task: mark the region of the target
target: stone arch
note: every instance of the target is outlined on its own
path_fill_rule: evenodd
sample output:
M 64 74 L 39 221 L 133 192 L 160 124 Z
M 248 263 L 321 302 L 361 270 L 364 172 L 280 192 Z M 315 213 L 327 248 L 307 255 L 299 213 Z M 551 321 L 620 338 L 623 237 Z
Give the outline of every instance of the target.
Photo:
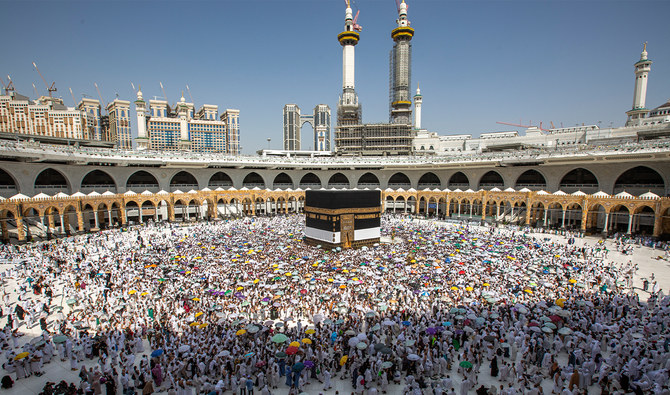
M 654 228 L 656 216 L 656 210 L 652 207 L 647 204 L 636 207 L 633 211 L 633 215 L 632 232 L 641 234 L 646 235 L 653 235 Z
M 636 166 L 625 171 L 617 178 L 614 184 L 613 194 L 625 191 L 634 195 L 638 195 L 650 191 L 660 195 L 665 195 L 665 184 L 662 176 L 655 170 L 646 166 Z
M 3 169 L 0 169 L 0 196 L 8 198 L 20 192 L 19 185 L 13 175 Z
M 320 178 L 315 174 L 310 172 L 301 177 L 299 187 L 303 189 L 311 188 L 312 189 L 317 189 L 322 187 L 322 183 Z
M 529 169 L 522 173 L 517 179 L 515 185 L 515 189 L 527 188 L 531 190 L 540 190 L 545 189 L 547 185 L 546 178 L 538 171 L 533 169 Z
M 159 186 L 158 180 L 155 176 L 148 172 L 144 170 L 140 170 L 135 172 L 129 176 L 126 182 L 126 190 L 133 190 L 136 192 L 140 192 L 144 190 L 148 190 L 154 192 L 158 192 Z
M 171 179 L 170 184 L 170 191 L 183 190 L 181 191 L 186 192 L 189 190 L 198 190 L 199 188 L 197 180 L 195 176 L 189 172 L 185 171 L 180 171 L 174 175 Z
M 470 184 L 469 179 L 463 172 L 459 171 L 450 176 L 448 183 L 448 188 L 454 189 L 458 188 L 463 189 L 468 189 Z
M 392 189 L 397 189 L 402 188 L 406 190 L 411 188 L 411 182 L 408 176 L 401 172 L 397 172 L 390 177 L 388 183 L 388 187 Z
M 70 193 L 70 183 L 64 174 L 59 171 L 52 168 L 47 168 L 38 174 L 34 182 L 34 189 L 36 193 L 43 192 L 47 194 L 54 194 L 59 192 Z
M 419 178 L 417 190 L 422 190 L 428 188 L 432 189 L 437 188 L 441 188 L 441 181 L 439 177 L 435 173 L 431 172 L 426 172 Z
M 117 193 L 117 188 L 116 183 L 109 173 L 98 169 L 96 169 L 86 174 L 82 179 L 81 184 L 81 188 L 82 192 L 86 194 L 96 190 L 103 192 L 107 190 Z
M 396 209 L 395 202 L 396 204 L 394 197 L 390 195 L 387 195 L 384 200 L 385 203 L 384 208 L 385 206 L 385 211 L 388 212 L 394 213 Z
M 350 187 L 350 183 L 348 178 L 342 173 L 339 172 L 334 174 L 329 178 L 328 184 L 327 188 L 348 188 Z
M 222 171 L 218 171 L 211 176 L 208 182 L 208 188 L 214 189 L 220 187 L 225 189 L 229 188 L 233 186 L 233 182 L 230 176 Z
M 490 189 L 496 187 L 502 189 L 504 188 L 504 181 L 502 177 L 498 172 L 491 170 L 484 174 L 479 180 L 478 189 Z
M 570 193 L 580 190 L 586 193 L 596 193 L 599 189 L 599 182 L 596 176 L 590 171 L 584 168 L 575 168 L 564 175 L 561 179 L 559 185 L 559 189 L 564 191 Z
M 364 174 L 358 179 L 357 187 L 362 188 L 372 188 L 370 189 L 379 188 L 380 186 L 380 182 L 378 177 L 372 173 L 368 172 Z
M 287 174 L 283 172 L 277 175 L 274 179 L 272 188 L 275 189 L 279 188 L 280 189 L 286 189 L 293 188 L 293 181 L 291 177 Z
M 251 189 L 256 188 L 264 189 L 266 188 L 264 179 L 256 172 L 250 172 L 244 177 L 243 182 L 243 187 Z
M 609 231 L 614 232 L 619 232 L 626 233 L 628 228 L 629 221 L 631 216 L 631 211 L 626 205 L 620 204 L 621 205 L 616 205 L 610 208 L 609 213 Z

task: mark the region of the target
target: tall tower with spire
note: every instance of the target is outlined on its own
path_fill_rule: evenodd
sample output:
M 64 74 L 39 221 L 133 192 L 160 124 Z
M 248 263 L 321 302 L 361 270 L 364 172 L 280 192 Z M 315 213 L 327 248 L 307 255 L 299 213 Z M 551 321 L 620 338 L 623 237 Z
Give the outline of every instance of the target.
M 416 93 L 414 97 L 414 108 L 415 106 L 414 115 L 414 125 L 417 130 L 421 129 L 421 113 L 422 99 L 422 95 L 421 95 L 419 86 L 417 83 L 417 88 Z
M 402 0 L 399 6 L 398 11 L 397 27 L 391 31 L 391 36 L 394 41 L 394 45 L 390 55 L 390 122 L 400 124 L 411 124 L 411 106 L 412 106 L 410 94 L 411 74 L 411 42 L 414 32 L 407 17 L 407 4 Z
M 182 94 L 179 102 L 177 105 L 177 114 L 179 121 L 180 134 L 180 138 L 178 144 L 178 149 L 183 150 L 187 150 L 191 148 L 191 143 L 189 133 L 189 121 L 190 115 L 189 110 L 189 106 L 186 102 L 182 90 Z
M 338 35 L 338 40 L 343 48 L 343 92 L 338 101 L 337 114 L 338 114 L 337 125 L 352 125 L 361 123 L 362 115 L 362 110 L 355 89 L 355 46 L 358 43 L 360 36 L 357 30 L 360 30 L 353 16 L 353 12 L 348 0 L 345 15 L 345 24 L 344 31 Z
M 626 126 L 633 126 L 641 124 L 642 120 L 649 111 L 645 106 L 646 104 L 646 96 L 648 77 L 652 61 L 648 59 L 646 47 L 647 45 L 646 41 L 643 45 L 643 50 L 639 61 L 634 64 L 636 77 L 635 81 L 634 96 L 632 109 L 626 112 L 628 116 Z
M 148 148 L 149 144 L 149 139 L 147 135 L 146 112 L 146 103 L 143 99 L 143 96 L 140 85 L 137 94 L 137 100 L 134 102 L 137 116 L 138 126 L 138 135 L 136 139 L 136 146 L 138 150 L 144 150 Z

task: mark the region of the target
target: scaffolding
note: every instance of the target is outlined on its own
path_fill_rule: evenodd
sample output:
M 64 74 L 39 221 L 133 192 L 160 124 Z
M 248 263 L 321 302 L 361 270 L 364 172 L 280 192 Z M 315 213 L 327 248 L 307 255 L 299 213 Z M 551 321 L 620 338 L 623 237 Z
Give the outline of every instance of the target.
M 395 124 L 381 123 L 379 124 L 368 124 L 340 125 L 336 128 L 335 137 L 335 148 L 336 154 L 341 155 L 380 156 L 395 155 L 413 155 L 413 140 L 415 136 L 415 132 L 410 124 Z

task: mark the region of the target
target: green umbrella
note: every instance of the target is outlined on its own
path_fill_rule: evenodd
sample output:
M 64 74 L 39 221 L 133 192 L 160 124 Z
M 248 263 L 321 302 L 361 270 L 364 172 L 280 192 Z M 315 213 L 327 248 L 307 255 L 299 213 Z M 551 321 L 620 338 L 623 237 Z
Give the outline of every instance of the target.
M 55 343 L 63 343 L 67 340 L 67 336 L 64 335 L 54 336 L 53 341 Z
M 460 366 L 466 368 L 466 369 L 474 367 L 473 366 L 473 364 L 471 362 L 467 361 L 461 361 L 459 365 Z
M 285 335 L 281 333 L 274 335 L 271 339 L 273 342 L 278 343 L 283 343 L 288 340 L 288 337 Z

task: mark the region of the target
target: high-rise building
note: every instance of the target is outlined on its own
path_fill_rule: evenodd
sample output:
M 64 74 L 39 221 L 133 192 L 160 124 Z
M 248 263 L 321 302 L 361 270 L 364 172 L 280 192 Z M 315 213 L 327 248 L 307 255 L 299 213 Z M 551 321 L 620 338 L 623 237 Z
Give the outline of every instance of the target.
M 396 124 L 411 124 L 411 99 L 410 95 L 411 73 L 411 41 L 415 32 L 407 18 L 407 5 L 404 0 L 399 4 L 397 26 L 391 33 L 391 36 L 394 41 L 394 46 L 390 53 L 390 122 Z
M 86 125 L 89 120 L 88 116 L 78 109 L 65 107 L 62 99 L 43 96 L 32 102 L 27 96 L 19 94 L 14 91 L 10 91 L 5 95 L 0 96 L 0 133 L 9 133 L 17 135 L 22 135 L 39 140 L 55 142 L 77 140 L 84 142 L 84 140 L 93 140 Z
M 347 125 L 360 124 L 362 120 L 362 109 L 355 91 L 355 46 L 358 42 L 360 37 L 358 31 L 360 28 L 355 22 L 349 1 L 347 0 L 347 7 L 345 13 L 345 24 L 344 31 L 338 35 L 338 40 L 343 48 L 343 75 L 342 94 L 339 99 L 337 110 L 337 125 Z
M 116 99 L 107 105 L 108 118 L 109 122 L 108 132 L 110 141 L 116 141 L 118 148 L 125 149 L 132 149 L 130 110 L 130 101 Z
M 239 155 L 239 110 L 227 109 L 219 118 L 217 105 L 204 104 L 197 112 L 193 103 L 186 102 L 183 93 L 174 110 L 169 105 L 166 100 L 158 99 L 149 100 L 148 115 L 146 105 L 140 88 L 135 103 L 138 120 L 138 127 L 137 148 L 163 151 L 177 151 L 186 150 L 196 152 L 212 152 Z
M 101 111 L 101 106 L 99 100 L 84 97 L 79 103 L 77 108 L 81 111 L 84 117 L 86 126 L 84 133 L 84 139 L 95 140 L 102 140 Z
M 329 151 L 331 146 L 330 138 L 331 122 L 331 111 L 329 105 L 321 104 L 315 106 L 311 115 L 301 114 L 300 108 L 295 104 L 285 104 L 283 111 L 283 140 L 284 150 L 295 151 L 301 150 L 301 132 L 302 126 L 306 123 L 310 123 L 313 129 L 313 142 L 315 151 Z
M 226 130 L 226 153 L 233 155 L 238 155 L 241 153 L 240 136 L 240 128 L 239 121 L 240 111 L 237 109 L 226 109 L 220 118 L 222 122 L 224 122 Z
M 634 64 L 636 77 L 635 82 L 633 104 L 632 109 L 626 112 L 628 116 L 626 126 L 635 126 L 643 123 L 642 119 L 646 116 L 649 111 L 645 106 L 646 104 L 646 95 L 648 80 L 648 76 L 651 67 L 652 61 L 647 58 L 646 43 L 644 43 L 642 53 L 639 61 Z
M 283 144 L 284 150 L 297 151 L 301 149 L 301 129 L 302 125 L 299 106 L 295 104 L 286 104 L 283 109 Z
M 330 151 L 331 147 L 331 111 L 329 106 L 324 104 L 319 104 L 314 109 L 313 119 L 314 141 L 314 151 Z

